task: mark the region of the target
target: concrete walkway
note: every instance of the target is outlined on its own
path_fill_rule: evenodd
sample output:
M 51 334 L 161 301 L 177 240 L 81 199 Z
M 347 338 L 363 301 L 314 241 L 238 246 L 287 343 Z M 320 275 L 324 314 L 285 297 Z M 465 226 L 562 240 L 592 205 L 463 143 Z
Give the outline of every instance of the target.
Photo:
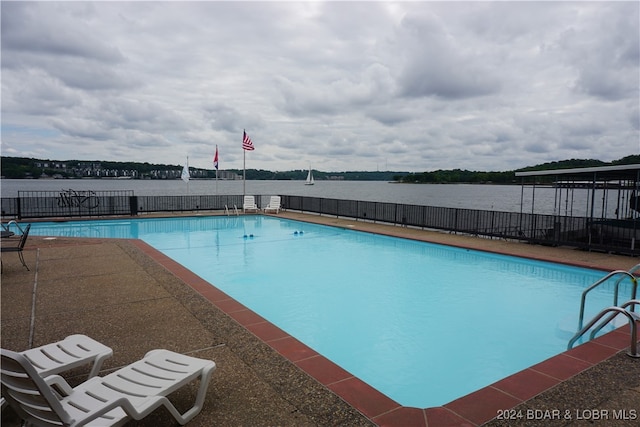
M 24 257 L 31 270 L 24 269 L 15 254 L 4 254 L 1 293 L 2 347 L 18 351 L 58 340 L 75 333 L 85 334 L 113 348 L 115 356 L 104 364 L 102 374 L 137 360 L 151 349 L 162 348 L 213 360 L 217 365 L 203 410 L 189 425 L 258 426 L 274 425 L 285 426 L 329 425 L 356 426 L 373 425 L 372 421 L 286 359 L 145 253 L 136 241 L 62 238 L 53 239 L 29 237 Z M 592 425 L 637 426 L 640 418 L 640 360 L 634 360 L 620 353 L 521 405 L 528 409 L 564 408 L 568 405 L 577 410 L 619 408 L 638 415 L 634 420 L 562 423 L 528 420 L 491 421 L 490 425 Z M 289 218 L 470 248 L 474 248 L 607 269 L 629 269 L 639 261 L 634 258 L 455 235 L 339 219 L 292 213 L 283 213 Z M 171 416 L 161 409 L 141 422 L 130 425 L 155 426 L 176 425 Z M 179 407 L 187 407 L 195 394 L 194 388 L 176 393 L 172 398 Z M 18 426 L 19 422 L 9 407 L 2 414 L 2 426 Z M 72 385 L 83 379 L 89 369 L 78 369 L 65 376 Z
M 291 364 L 167 271 L 150 260 L 131 241 L 123 240 L 67 239 L 47 240 L 29 237 L 25 260 L 32 271 L 27 271 L 19 262 L 16 254 L 3 254 L 2 293 L 2 347 L 18 351 L 52 342 L 77 333 L 86 334 L 112 348 L 115 356 L 106 362 L 102 373 L 133 362 L 152 349 L 163 348 L 215 361 L 217 365 L 202 413 L 191 422 L 189 426 L 326 425 L 371 425 L 368 420 L 338 397 Z M 159 410 L 135 426 L 168 426 L 177 424 L 167 412 Z M 178 405 L 186 408 L 195 395 L 195 389 L 173 396 Z M 6 427 L 20 425 L 10 408 L 2 412 L 2 425 Z M 65 375 L 72 384 L 86 378 L 87 368 Z

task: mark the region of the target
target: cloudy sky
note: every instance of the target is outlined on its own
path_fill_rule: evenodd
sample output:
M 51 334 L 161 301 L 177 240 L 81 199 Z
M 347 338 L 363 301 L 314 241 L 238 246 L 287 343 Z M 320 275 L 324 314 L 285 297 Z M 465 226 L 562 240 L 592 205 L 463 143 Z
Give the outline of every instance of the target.
M 372 2 L 17 2 L 1 1 L 1 143 L 2 155 L 64 160 L 77 159 L 182 164 L 188 155 L 191 166 L 211 169 L 215 146 L 219 147 L 221 169 L 243 168 L 242 133 L 245 128 L 257 150 L 246 153 L 246 167 L 282 171 L 311 167 L 325 171 L 365 170 L 426 171 L 457 168 L 481 171 L 500 171 L 571 158 L 590 158 L 609 161 L 640 152 L 639 88 L 640 84 L 640 2 Z

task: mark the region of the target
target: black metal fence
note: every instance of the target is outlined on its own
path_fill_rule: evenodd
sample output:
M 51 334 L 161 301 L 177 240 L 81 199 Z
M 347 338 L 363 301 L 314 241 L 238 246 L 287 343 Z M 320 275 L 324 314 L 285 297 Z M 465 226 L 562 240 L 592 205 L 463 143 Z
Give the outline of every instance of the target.
M 71 189 L 58 191 L 20 191 L 15 199 L 2 198 L 2 217 L 27 218 L 60 217 L 90 217 L 99 216 L 132 215 L 131 200 L 134 196 L 132 191 L 106 191 L 76 190 Z
M 200 211 L 211 211 L 229 209 L 232 213 L 234 208 L 241 209 L 243 201 L 243 195 L 189 195 L 185 196 L 136 196 L 136 213 L 173 212 Z
M 317 198 L 298 196 L 283 196 L 283 203 L 287 209 L 326 215 L 331 215 L 392 224 L 496 238 L 524 241 L 532 243 L 556 246 L 563 245 L 585 249 L 636 255 L 640 254 L 640 250 L 636 246 L 636 242 L 640 236 L 640 223 L 637 219 L 617 220 L 593 220 L 587 217 L 579 217 L 508 212 L 412 205 L 389 203 Z
M 58 192 L 52 191 L 37 191 L 19 192 L 18 198 L 1 198 L 2 218 L 13 219 L 88 217 L 120 216 L 122 215 L 133 216 L 143 213 L 203 211 L 222 210 L 226 208 L 233 212 L 234 207 L 241 209 L 244 196 L 228 195 L 155 196 L 134 196 L 133 191 L 119 191 L 63 190 Z
M 406 226 L 505 239 L 511 239 L 545 245 L 564 245 L 585 249 L 638 255 L 640 250 L 636 248 L 636 241 L 640 235 L 639 225 L 636 219 L 621 219 L 595 220 L 585 217 L 550 215 L 411 205 L 391 203 L 294 196 L 282 196 L 282 208 L 288 210 Z M 242 209 L 243 195 L 137 196 L 129 191 L 113 191 L 109 192 L 64 190 L 60 192 L 21 192 L 18 198 L 1 198 L 2 218 L 7 219 L 116 216 L 121 215 L 134 216 L 142 213 L 216 211 L 225 210 L 231 215 Z M 258 206 L 264 206 L 268 201 L 268 196 L 255 196 Z

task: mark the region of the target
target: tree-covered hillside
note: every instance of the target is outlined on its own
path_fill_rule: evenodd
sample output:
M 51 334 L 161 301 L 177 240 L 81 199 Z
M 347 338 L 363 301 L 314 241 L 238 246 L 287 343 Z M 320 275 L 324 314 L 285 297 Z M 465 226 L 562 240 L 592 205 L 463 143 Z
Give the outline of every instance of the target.
M 588 159 L 575 159 L 550 162 L 511 171 L 496 172 L 471 171 L 458 169 L 450 170 L 438 170 L 430 172 L 414 173 L 408 174 L 403 177 L 396 177 L 398 181 L 409 183 L 485 183 L 508 184 L 516 182 L 516 178 L 515 173 L 522 171 L 533 171 L 595 167 L 611 165 L 640 164 L 640 155 L 631 155 L 609 163 L 598 160 Z
M 179 179 L 182 165 L 173 165 L 127 162 L 66 160 L 66 161 L 17 157 L 0 157 L 2 178 L 24 179 L 51 178 L 113 178 L 152 179 Z M 417 173 L 382 171 L 371 172 L 365 171 L 327 172 L 313 170 L 315 180 L 396 181 L 406 183 L 487 183 L 508 184 L 516 182 L 515 172 L 524 171 L 593 167 L 611 165 L 640 164 L 640 155 L 631 155 L 609 163 L 592 159 L 573 159 L 546 163 L 511 171 L 498 171 L 492 172 L 463 170 L 459 169 L 428 171 Z M 304 180 L 307 174 L 307 170 L 277 171 L 250 169 L 246 171 L 248 180 Z M 190 168 L 191 178 L 215 178 L 215 170 Z M 219 172 L 221 179 L 239 179 L 242 175 L 242 170 L 233 169 Z
M 95 178 L 168 179 L 179 179 L 183 165 L 154 164 L 146 163 L 85 160 L 57 160 L 16 157 L 1 157 L 1 174 L 2 178 L 23 179 L 56 178 L 62 179 L 69 178 Z M 313 170 L 315 180 L 350 180 L 373 181 L 391 181 L 396 176 L 405 176 L 408 172 L 377 171 L 373 172 L 364 171 L 332 172 L 326 172 Z M 308 170 L 276 171 L 253 169 L 247 169 L 246 173 L 249 180 L 305 180 Z M 191 177 L 195 179 L 213 179 L 217 176 L 214 169 L 202 169 L 190 167 Z M 237 169 L 219 170 L 219 179 L 241 179 L 243 171 Z

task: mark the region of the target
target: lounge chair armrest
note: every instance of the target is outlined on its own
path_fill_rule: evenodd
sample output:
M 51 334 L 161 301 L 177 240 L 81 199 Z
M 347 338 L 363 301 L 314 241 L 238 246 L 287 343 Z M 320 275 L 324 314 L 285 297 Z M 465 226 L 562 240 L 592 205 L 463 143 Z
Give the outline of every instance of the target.
M 112 400 L 100 408 L 89 414 L 83 419 L 83 423 L 87 423 L 96 419 L 117 408 L 121 408 L 132 420 L 140 420 L 144 418 L 161 406 L 164 406 L 174 417 L 179 424 L 184 425 L 198 413 L 192 414 L 187 410 L 188 418 L 182 415 L 166 397 L 160 396 L 153 396 L 139 403 L 134 407 L 130 400 L 124 397 Z
M 51 375 L 44 378 L 44 381 L 62 396 L 67 396 L 71 394 L 73 390 L 71 386 L 67 383 L 65 379 L 59 375 Z
M 123 397 L 108 401 L 104 406 L 103 406 L 87 414 L 83 419 L 83 424 L 86 424 L 102 416 L 116 408 L 120 408 L 130 417 L 136 420 L 140 420 L 162 404 L 160 400 L 164 398 L 155 397 L 149 400 L 143 407 L 144 411 L 139 411 L 132 405 L 130 401 Z

